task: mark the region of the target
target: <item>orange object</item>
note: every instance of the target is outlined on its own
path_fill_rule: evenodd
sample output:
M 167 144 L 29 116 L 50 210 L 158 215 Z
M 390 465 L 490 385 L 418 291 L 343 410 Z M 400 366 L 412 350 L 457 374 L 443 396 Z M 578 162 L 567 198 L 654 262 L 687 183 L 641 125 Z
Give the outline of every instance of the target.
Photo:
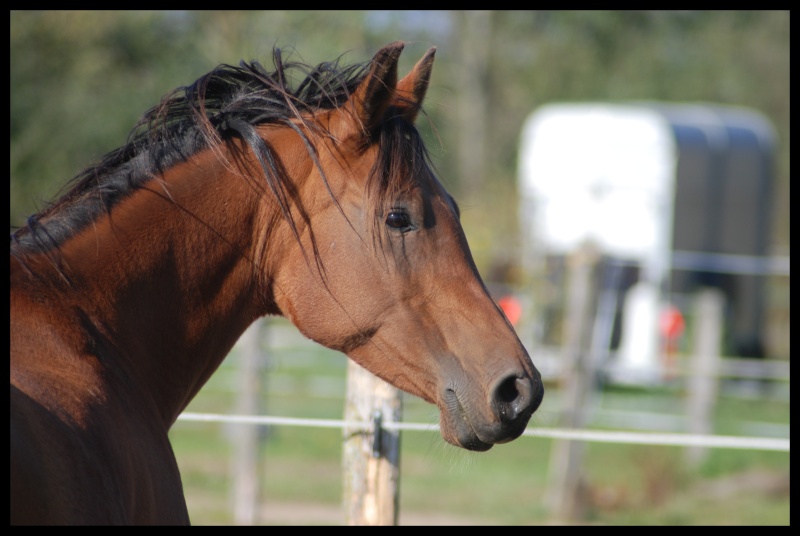
M 670 305 L 662 312 L 660 323 L 660 329 L 663 336 L 668 339 L 674 339 L 679 337 L 682 335 L 685 325 L 683 317 L 680 311 L 677 307 Z
M 512 325 L 516 326 L 522 315 L 522 307 L 518 299 L 511 295 L 507 295 L 500 298 L 497 302 Z
M 659 327 L 662 336 L 665 341 L 665 350 L 669 355 L 677 351 L 678 341 L 683 333 L 685 328 L 685 322 L 683 316 L 677 307 L 670 305 L 662 313 L 660 318 Z

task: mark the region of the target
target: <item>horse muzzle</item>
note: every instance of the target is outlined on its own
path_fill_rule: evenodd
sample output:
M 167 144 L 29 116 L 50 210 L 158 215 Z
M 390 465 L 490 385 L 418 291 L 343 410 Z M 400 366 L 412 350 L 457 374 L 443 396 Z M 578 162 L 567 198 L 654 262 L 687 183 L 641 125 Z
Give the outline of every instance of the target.
M 486 451 L 496 444 L 509 442 L 517 438 L 524 432 L 531 417 L 542 401 L 544 390 L 540 374 L 534 368 L 533 375 L 519 372 L 506 375 L 496 380 L 489 390 L 487 398 L 470 396 L 464 389 L 452 388 L 445 389 L 442 396 L 440 423 L 443 438 L 451 444 L 473 451 Z

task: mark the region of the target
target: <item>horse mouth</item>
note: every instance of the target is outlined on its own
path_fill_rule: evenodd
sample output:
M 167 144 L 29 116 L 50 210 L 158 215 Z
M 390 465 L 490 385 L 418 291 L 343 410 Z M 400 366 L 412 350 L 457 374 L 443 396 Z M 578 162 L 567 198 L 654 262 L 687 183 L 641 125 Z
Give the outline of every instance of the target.
M 454 390 L 450 389 L 446 389 L 443 396 L 443 408 L 441 409 L 440 426 L 442 435 L 445 440 L 454 445 L 468 450 L 481 452 L 489 450 L 494 444 L 481 440 L 474 428 L 464 408 Z

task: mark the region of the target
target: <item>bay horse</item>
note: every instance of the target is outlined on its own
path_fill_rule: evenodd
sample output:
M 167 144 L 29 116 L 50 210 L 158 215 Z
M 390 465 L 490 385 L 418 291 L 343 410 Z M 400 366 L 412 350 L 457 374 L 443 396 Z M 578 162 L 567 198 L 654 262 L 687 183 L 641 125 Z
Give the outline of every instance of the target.
M 383 46 L 369 62 L 341 67 L 338 60 L 311 68 L 273 51 L 275 71 L 269 72 L 256 62 L 220 66 L 188 86 L 176 89 L 143 116 L 124 145 L 76 176 L 65 194 L 10 235 L 10 503 L 11 524 L 189 524 L 178 467 L 167 432 L 251 322 L 265 315 L 284 315 L 308 338 L 340 351 L 382 379 L 439 407 L 442 438 L 467 450 L 482 451 L 520 436 L 544 395 L 541 378 L 512 327 L 488 293 L 474 263 L 459 219 L 459 207 L 438 180 L 415 123 L 429 83 L 436 48 L 431 48 L 404 78 L 397 79 L 402 42 Z

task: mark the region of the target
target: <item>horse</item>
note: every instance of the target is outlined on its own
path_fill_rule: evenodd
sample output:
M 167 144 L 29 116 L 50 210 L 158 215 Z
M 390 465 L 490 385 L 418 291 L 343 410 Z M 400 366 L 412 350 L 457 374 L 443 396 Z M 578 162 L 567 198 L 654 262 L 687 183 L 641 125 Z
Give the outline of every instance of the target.
M 190 524 L 177 463 L 168 438 L 169 429 L 252 321 L 267 315 L 284 315 L 308 338 L 340 352 L 394 386 L 439 407 L 442 439 L 465 450 L 482 451 L 520 436 L 543 397 L 543 383 L 525 348 L 481 280 L 460 222 L 459 207 L 438 178 L 415 122 L 429 84 L 436 47 L 431 48 L 402 79 L 398 77 L 398 61 L 405 44 L 396 41 L 380 49 L 370 61 L 341 66 L 340 58 L 311 67 L 273 50 L 273 72 L 254 61 L 219 66 L 190 85 L 175 89 L 142 116 L 124 144 L 73 178 L 65 193 L 10 234 L 10 507 L 12 524 Z

